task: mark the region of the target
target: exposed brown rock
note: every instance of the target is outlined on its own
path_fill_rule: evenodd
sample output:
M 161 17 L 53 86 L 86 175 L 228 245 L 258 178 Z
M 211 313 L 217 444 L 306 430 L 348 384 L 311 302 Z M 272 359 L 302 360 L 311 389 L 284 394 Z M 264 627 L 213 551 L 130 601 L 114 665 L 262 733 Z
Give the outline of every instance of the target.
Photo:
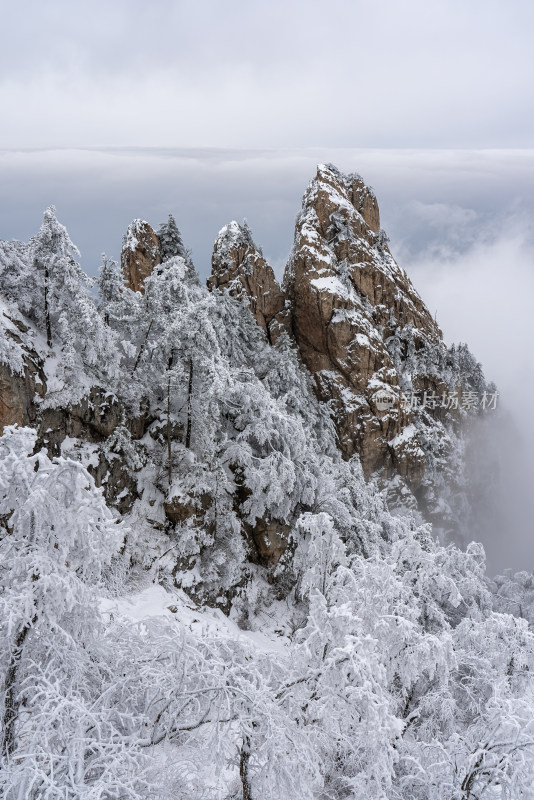
M 14 375 L 6 364 L 0 364 L 0 432 L 7 426 L 16 424 L 22 426 L 28 423 L 30 399 L 35 394 L 35 388 L 31 386 L 31 379 L 27 376 Z
M 214 248 L 209 288 L 228 289 L 234 297 L 245 300 L 270 341 L 274 341 L 279 331 L 285 329 L 294 337 L 301 357 L 316 379 L 318 397 L 333 406 L 341 450 L 346 457 L 359 453 L 366 477 L 377 469 L 398 472 L 415 489 L 424 475 L 425 457 L 413 429 L 409 438 L 399 436 L 413 421 L 412 411 L 399 386 L 397 372 L 388 352 L 386 340 L 393 330 L 409 326 L 413 329 L 415 348 L 426 342 L 442 343 L 441 332 L 405 273 L 396 263 L 389 252 L 387 237 L 380 229 L 379 207 L 374 193 L 358 175 L 344 176 L 333 166 L 319 166 L 317 174 L 304 195 L 303 208 L 296 225 L 294 250 L 284 278 L 284 292 L 278 286 L 271 268 L 254 242 L 247 226 L 233 222 L 221 229 Z M 385 388 L 396 400 L 386 410 L 376 407 L 375 396 Z
M 96 451 L 97 463 L 88 464 L 88 470 L 93 476 L 96 486 L 103 487 L 106 501 L 118 509 L 122 513 L 129 511 L 138 495 L 136 477 L 124 453 L 110 445 L 110 438 L 120 425 L 125 425 L 132 439 L 140 438 L 146 429 L 148 421 L 144 415 L 125 419 L 125 409 L 114 395 L 97 386 L 93 386 L 87 395 L 76 404 L 66 407 L 46 407 L 40 410 L 38 446 L 45 446 L 51 456 L 59 456 L 62 452 L 62 446 L 67 438 L 78 442 L 99 445 Z
M 124 412 L 122 406 L 113 395 L 99 387 L 93 386 L 87 395 L 74 405 L 63 408 L 48 407 L 42 410 L 40 424 L 40 436 L 43 443 L 52 454 L 58 455 L 62 443 L 67 436 L 82 441 L 94 443 L 100 443 L 112 434 L 120 423 Z
M 249 528 L 259 555 L 260 563 L 268 567 L 273 567 L 277 564 L 287 548 L 289 541 L 290 526 L 276 520 L 267 521 L 263 519 L 257 519 L 255 525 Z
M 233 221 L 219 232 L 214 248 L 212 259 L 212 273 L 207 282 L 208 288 L 228 289 L 233 297 L 244 300 L 248 303 L 257 322 L 266 334 L 269 341 L 274 342 L 280 330 L 287 324 L 284 312 L 285 297 L 276 281 L 273 270 L 254 243 L 249 228 Z
M 174 524 L 184 522 L 194 517 L 198 525 L 204 523 L 204 514 L 210 507 L 212 503 L 211 495 L 207 493 L 203 493 L 198 496 L 194 496 L 190 494 L 185 495 L 177 495 L 167 499 L 163 505 L 166 518 Z
M 166 518 L 174 524 L 184 522 L 195 516 L 197 510 L 194 502 L 192 498 L 188 498 L 184 500 L 180 498 L 172 498 L 171 500 L 165 501 L 163 505 Z
M 134 291 L 144 292 L 144 282 L 152 273 L 155 267 L 161 263 L 161 250 L 158 236 L 148 222 L 137 219 L 130 224 L 124 237 L 121 255 L 121 264 L 125 280 L 127 286 Z
M 98 464 L 88 464 L 88 470 L 95 480 L 95 486 L 103 488 L 106 501 L 115 507 L 122 514 L 129 512 L 135 500 L 139 496 L 136 478 L 121 455 L 116 453 L 106 455 L 101 449 L 98 455 Z
M 388 442 L 388 447 L 392 457 L 393 465 L 398 473 L 403 477 L 411 488 L 416 489 L 422 482 L 424 475 L 426 458 L 423 451 L 420 446 L 414 425 L 407 425 L 401 433 Z
M 41 360 L 35 350 L 23 344 L 21 340 L 13 330 L 5 329 L 1 333 L 9 338 L 20 347 L 22 359 L 22 369 L 20 373 L 12 371 L 7 364 L 0 363 L 0 436 L 6 426 L 16 424 L 20 426 L 29 425 L 34 425 L 37 417 L 37 405 L 34 398 L 45 395 L 46 389 L 46 382 Z
M 374 194 L 358 176 L 344 176 L 331 166 L 320 166 L 303 199 L 303 207 L 296 224 L 294 253 L 286 270 L 284 287 L 291 301 L 292 330 L 304 362 L 315 376 L 319 398 L 333 402 L 340 446 L 346 458 L 359 452 L 366 476 L 381 468 L 396 468 L 416 485 L 424 472 L 424 455 L 415 438 L 413 447 L 402 453 L 389 444 L 412 422 L 411 410 L 400 390 L 396 372 L 385 343 L 387 330 L 391 327 L 409 325 L 428 341 L 441 341 L 441 333 L 404 271 L 396 264 L 389 251 L 386 237 L 379 229 L 379 208 Z M 395 403 L 385 411 L 376 408 L 374 397 L 381 388 L 395 395 Z
M 351 191 L 351 201 L 355 208 L 361 215 L 371 231 L 378 233 L 380 229 L 380 220 L 379 209 L 376 197 L 374 193 L 363 181 L 358 175 L 353 177 Z

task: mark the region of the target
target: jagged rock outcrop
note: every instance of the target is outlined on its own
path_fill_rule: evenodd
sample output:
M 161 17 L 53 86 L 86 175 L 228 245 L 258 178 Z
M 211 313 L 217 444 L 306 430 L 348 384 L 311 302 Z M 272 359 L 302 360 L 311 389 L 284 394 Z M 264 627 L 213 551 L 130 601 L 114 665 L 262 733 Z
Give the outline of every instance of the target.
M 294 249 L 284 277 L 284 288 L 291 302 L 292 331 L 303 360 L 315 377 L 320 398 L 334 404 L 340 447 L 347 458 L 358 451 L 366 476 L 378 469 L 394 467 L 414 486 L 420 482 L 424 471 L 424 454 L 417 441 L 417 434 L 412 424 L 412 412 L 399 386 L 398 375 L 387 348 L 386 339 L 398 327 L 410 326 L 419 337 L 431 342 L 441 342 L 441 332 L 405 273 L 395 262 L 389 250 L 386 236 L 380 229 L 378 205 L 374 194 L 357 175 L 342 175 L 335 167 L 320 165 L 303 198 L 303 206 L 296 223 Z M 392 396 L 392 403 L 384 408 L 379 401 L 384 391 Z
M 195 518 L 198 524 L 203 524 L 204 520 L 204 513 L 212 506 L 212 499 L 209 494 L 204 492 L 195 497 L 193 494 L 185 495 L 176 494 L 166 500 L 163 505 L 166 518 L 174 524 L 185 522 L 190 519 Z
M 5 426 L 16 424 L 20 426 L 35 424 L 37 417 L 36 397 L 42 397 L 46 392 L 46 380 L 43 370 L 43 364 L 31 341 L 26 335 L 30 331 L 21 321 L 3 312 L 0 334 L 3 340 L 2 346 L 11 350 L 11 362 L 0 360 L 0 436 Z
M 285 297 L 276 280 L 272 268 L 265 259 L 261 251 L 254 243 L 250 230 L 246 224 L 240 225 L 233 221 L 219 231 L 214 247 L 212 259 L 212 273 L 207 282 L 208 288 L 228 289 L 233 297 L 244 300 L 248 303 L 257 322 L 264 331 L 269 341 L 273 343 L 281 331 L 287 327 L 288 320 L 285 311 Z
M 364 183 L 359 175 L 351 176 L 349 195 L 351 203 L 361 216 L 371 231 L 377 234 L 380 230 L 380 219 L 378 203 L 373 190 Z
M 39 410 L 38 444 L 45 447 L 51 457 L 64 453 L 65 443 L 76 442 L 75 449 L 88 445 L 88 452 L 92 453 L 87 468 L 94 478 L 97 486 L 103 488 L 106 501 L 123 513 L 129 511 L 138 494 L 135 473 L 128 453 L 124 451 L 124 444 L 140 439 L 144 434 L 151 419 L 141 410 L 138 416 L 128 414 L 124 406 L 115 395 L 98 386 L 92 386 L 87 394 L 76 403 L 65 407 L 58 407 L 47 405 Z
M 380 229 L 379 207 L 374 193 L 358 175 L 342 175 L 335 167 L 322 165 L 304 195 L 302 210 L 297 219 L 293 252 L 285 273 L 283 292 L 277 284 L 273 272 L 254 243 L 249 228 L 233 222 L 221 230 L 215 244 L 208 287 L 227 288 L 234 297 L 244 299 L 272 343 L 282 325 L 291 335 L 302 359 L 315 378 L 319 398 L 332 404 L 341 450 L 346 458 L 359 453 L 366 477 L 377 470 L 398 472 L 415 489 L 424 476 L 425 458 L 413 420 L 412 409 L 400 387 L 398 369 L 388 349 L 388 340 L 401 329 L 410 329 L 414 349 L 429 345 L 444 349 L 441 332 L 404 271 L 396 264 L 389 250 L 387 237 Z M 443 390 L 442 382 L 414 376 L 413 389 Z
M 46 387 L 41 379 L 39 365 L 35 362 L 28 358 L 24 371 L 21 375 L 13 374 L 5 364 L 0 364 L 0 436 L 5 426 L 17 424 L 21 426 L 34 424 L 36 419 L 36 409 L 33 400 L 36 394 L 43 394 Z
M 157 235 L 148 222 L 137 219 L 130 224 L 124 237 L 121 255 L 121 263 L 126 285 L 133 291 L 144 292 L 144 282 L 152 273 L 154 269 L 162 260 L 160 243 Z
M 40 426 L 43 443 L 51 453 L 59 454 L 61 445 L 67 436 L 81 441 L 94 442 L 102 442 L 113 433 L 121 421 L 124 411 L 116 397 L 97 386 L 92 386 L 87 395 L 74 405 L 64 408 L 47 407 L 42 410 Z
M 267 521 L 263 519 L 258 519 L 254 526 L 244 526 L 252 537 L 259 557 L 259 563 L 268 567 L 275 567 L 279 562 L 286 550 L 288 546 L 291 527 L 288 525 L 276 520 Z

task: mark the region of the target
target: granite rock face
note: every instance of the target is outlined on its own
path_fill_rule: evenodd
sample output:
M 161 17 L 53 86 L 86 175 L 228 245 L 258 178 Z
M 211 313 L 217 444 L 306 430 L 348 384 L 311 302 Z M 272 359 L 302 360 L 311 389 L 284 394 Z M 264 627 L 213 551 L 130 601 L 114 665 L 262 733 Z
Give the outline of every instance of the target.
M 24 426 L 35 423 L 36 417 L 36 409 L 33 400 L 36 394 L 44 393 L 46 387 L 39 377 L 39 366 L 35 362 L 28 358 L 23 375 L 13 374 L 7 365 L 0 363 L 0 436 L 5 426 L 14 425 Z
M 261 251 L 255 244 L 248 226 L 232 221 L 220 231 L 214 246 L 212 261 L 212 273 L 207 282 L 208 289 L 227 289 L 232 296 L 247 302 L 258 324 L 264 331 L 269 341 L 273 343 L 279 334 L 287 325 L 287 314 L 285 314 L 285 297 L 277 282 L 272 268 L 265 259 Z
M 260 563 L 268 567 L 275 567 L 278 563 L 285 552 L 289 543 L 290 526 L 279 521 L 275 520 L 266 521 L 265 519 L 258 519 L 254 526 L 246 526 L 252 536 L 258 555 Z
M 121 255 L 121 264 L 126 286 L 136 292 L 144 293 L 144 282 L 152 273 L 154 269 L 162 260 L 160 243 L 157 235 L 148 222 L 137 219 L 130 224 L 124 237 Z
M 124 411 L 121 405 L 113 395 L 97 386 L 92 386 L 86 395 L 77 403 L 65 408 L 48 407 L 43 409 L 40 414 L 40 427 L 43 443 L 52 454 L 59 455 L 61 451 L 61 445 L 67 436 L 83 442 L 99 443 L 106 440 L 114 432 L 121 422 Z
M 341 174 L 335 167 L 320 165 L 303 198 L 302 209 L 296 221 L 294 248 L 284 276 L 284 288 L 291 305 L 292 331 L 303 360 L 315 377 L 319 398 L 333 402 L 340 447 L 346 458 L 359 453 L 366 476 L 378 469 L 395 469 L 415 487 L 424 474 L 424 454 L 418 444 L 410 407 L 399 386 L 399 377 L 386 343 L 390 333 L 408 325 L 419 339 L 441 343 L 441 332 L 405 273 L 390 255 L 387 238 L 380 228 L 378 205 L 374 194 L 358 176 Z M 385 409 L 380 402 L 384 391 L 393 399 Z
M 391 338 L 401 330 L 409 330 L 414 349 L 428 346 L 444 350 L 441 332 L 405 273 L 391 256 L 386 235 L 380 228 L 379 207 L 374 193 L 358 175 L 342 175 L 334 166 L 320 165 L 316 176 L 307 189 L 296 224 L 293 252 L 286 268 L 282 291 L 260 249 L 255 245 L 248 227 L 232 222 L 220 231 L 214 248 L 209 288 L 228 289 L 233 296 L 246 302 L 272 344 L 282 328 L 288 332 L 302 360 L 314 377 L 318 398 L 332 405 L 340 449 L 346 459 L 358 452 L 366 477 L 379 470 L 387 474 L 398 473 L 415 490 L 422 481 L 426 458 L 414 426 L 412 409 L 399 383 L 399 363 L 407 354 L 401 352 L 395 363 L 391 351 Z M 432 384 L 420 378 L 414 388 L 427 388 Z
M 11 364 L 0 360 L 0 436 L 5 426 L 13 425 L 35 425 L 38 414 L 38 399 L 46 394 L 46 380 L 43 370 L 43 362 L 33 345 L 31 338 L 26 335 L 29 330 L 20 320 L 3 313 L 0 328 L 0 335 L 11 350 L 14 357 Z

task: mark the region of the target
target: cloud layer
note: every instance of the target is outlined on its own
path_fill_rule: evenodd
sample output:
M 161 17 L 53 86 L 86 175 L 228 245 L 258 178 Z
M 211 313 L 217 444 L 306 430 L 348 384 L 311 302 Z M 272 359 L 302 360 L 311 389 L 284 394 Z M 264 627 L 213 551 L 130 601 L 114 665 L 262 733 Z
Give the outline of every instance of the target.
M 484 227 L 465 250 L 454 252 L 455 236 L 448 255 L 420 253 L 415 261 L 407 266 L 415 285 L 429 307 L 437 312 L 437 319 L 448 342 L 465 341 L 483 365 L 486 376 L 497 383 L 500 393 L 498 413 L 488 412 L 486 424 L 477 430 L 469 454 L 471 475 L 478 488 L 477 518 L 471 536 L 485 544 L 490 572 L 498 572 L 505 568 L 534 570 L 533 534 L 534 530 L 534 499 L 531 492 L 534 479 L 534 363 L 532 355 L 532 299 L 534 295 L 534 248 L 532 242 L 533 229 L 527 226 L 524 216 L 515 217 L 510 215 L 491 231 Z
M 444 257 L 453 252 L 464 251 L 483 238 L 487 241 L 513 217 L 527 235 L 528 221 L 534 212 L 534 151 L 388 150 L 325 147 L 276 150 L 178 149 L 124 148 L 0 150 L 0 238 L 28 238 L 38 228 L 43 209 L 53 202 L 84 255 L 84 267 L 94 274 L 101 251 L 118 257 L 121 235 L 133 217 L 141 217 L 156 225 L 173 212 L 193 253 L 197 267 L 205 278 L 209 272 L 211 249 L 219 229 L 230 220 L 247 217 L 256 238 L 280 273 L 292 243 L 294 219 L 300 207 L 300 199 L 319 162 L 333 162 L 344 171 L 357 171 L 375 188 L 381 208 L 382 224 L 391 238 L 394 253 L 403 264 L 417 259 L 419 253 Z

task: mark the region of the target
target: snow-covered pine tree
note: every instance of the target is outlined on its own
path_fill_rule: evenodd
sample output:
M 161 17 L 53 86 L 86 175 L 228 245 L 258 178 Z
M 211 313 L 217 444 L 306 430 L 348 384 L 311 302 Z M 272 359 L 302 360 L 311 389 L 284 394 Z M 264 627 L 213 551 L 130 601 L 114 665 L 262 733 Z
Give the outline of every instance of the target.
M 8 759 L 23 746 L 31 720 L 31 701 L 23 687 L 35 670 L 46 669 L 41 662 L 53 637 L 67 646 L 78 647 L 92 626 L 98 626 L 98 619 L 89 587 L 98 584 L 104 567 L 121 545 L 125 533 L 115 522 L 92 478 L 82 464 L 63 458 L 51 462 L 44 450 L 32 456 L 37 434 L 31 429 L 10 427 L 0 440 L 0 547 L 3 573 L 0 600 L 1 638 L 4 643 L 2 666 L 5 697 L 3 715 L 3 756 Z M 20 719 L 21 703 L 26 710 Z
M 102 254 L 102 261 L 96 283 L 98 290 L 100 303 L 98 303 L 105 322 L 108 326 L 111 318 L 117 319 L 119 316 L 119 310 L 123 303 L 123 296 L 126 289 L 122 270 L 119 264 L 115 260 L 107 258 L 105 254 Z
M 157 231 L 157 235 L 160 243 L 162 258 L 162 262 L 167 261 L 175 256 L 179 256 L 185 259 L 187 252 L 183 242 L 182 237 L 173 215 L 169 213 L 167 222 L 161 223 Z
M 198 276 L 194 267 L 190 251 L 185 246 L 179 229 L 172 214 L 169 214 L 167 223 L 161 223 L 157 231 L 157 235 L 160 243 L 162 262 L 165 262 L 177 256 L 181 257 L 185 260 L 187 267 L 185 275 L 186 280 L 198 283 Z
M 118 372 L 118 355 L 115 343 L 115 337 L 106 327 L 96 311 L 96 305 L 90 291 L 93 282 L 84 272 L 76 259 L 80 253 L 71 240 L 65 227 L 57 219 L 55 209 L 52 205 L 45 211 L 42 225 L 38 233 L 30 240 L 20 279 L 14 288 L 13 299 L 37 326 L 46 338 L 48 348 L 54 346 L 58 352 L 64 350 L 64 358 L 59 359 L 58 377 L 63 379 L 63 389 L 58 395 L 68 404 L 73 398 L 77 398 L 84 384 L 84 370 L 108 387 Z
M 298 521 L 299 542 L 294 559 L 295 567 L 301 575 L 299 592 L 306 600 L 309 609 L 306 625 L 296 633 L 291 663 L 291 676 L 282 692 L 288 715 L 297 715 L 300 725 L 304 726 L 322 763 L 323 792 L 318 796 L 386 798 L 391 787 L 393 768 L 396 759 L 395 741 L 402 727 L 388 702 L 387 679 L 374 638 L 368 635 L 365 612 L 354 599 L 357 591 L 357 578 L 349 567 L 349 560 L 332 518 L 326 512 L 316 514 L 304 513 Z
M 38 233 L 31 241 L 35 285 L 34 310 L 35 318 L 41 319 L 45 330 L 48 346 L 52 347 L 54 329 L 61 314 L 72 310 L 71 295 L 77 296 L 82 286 L 89 287 L 93 284 L 75 260 L 80 254 L 68 235 L 67 229 L 57 220 L 55 208 L 51 205 L 44 213 L 43 223 Z

